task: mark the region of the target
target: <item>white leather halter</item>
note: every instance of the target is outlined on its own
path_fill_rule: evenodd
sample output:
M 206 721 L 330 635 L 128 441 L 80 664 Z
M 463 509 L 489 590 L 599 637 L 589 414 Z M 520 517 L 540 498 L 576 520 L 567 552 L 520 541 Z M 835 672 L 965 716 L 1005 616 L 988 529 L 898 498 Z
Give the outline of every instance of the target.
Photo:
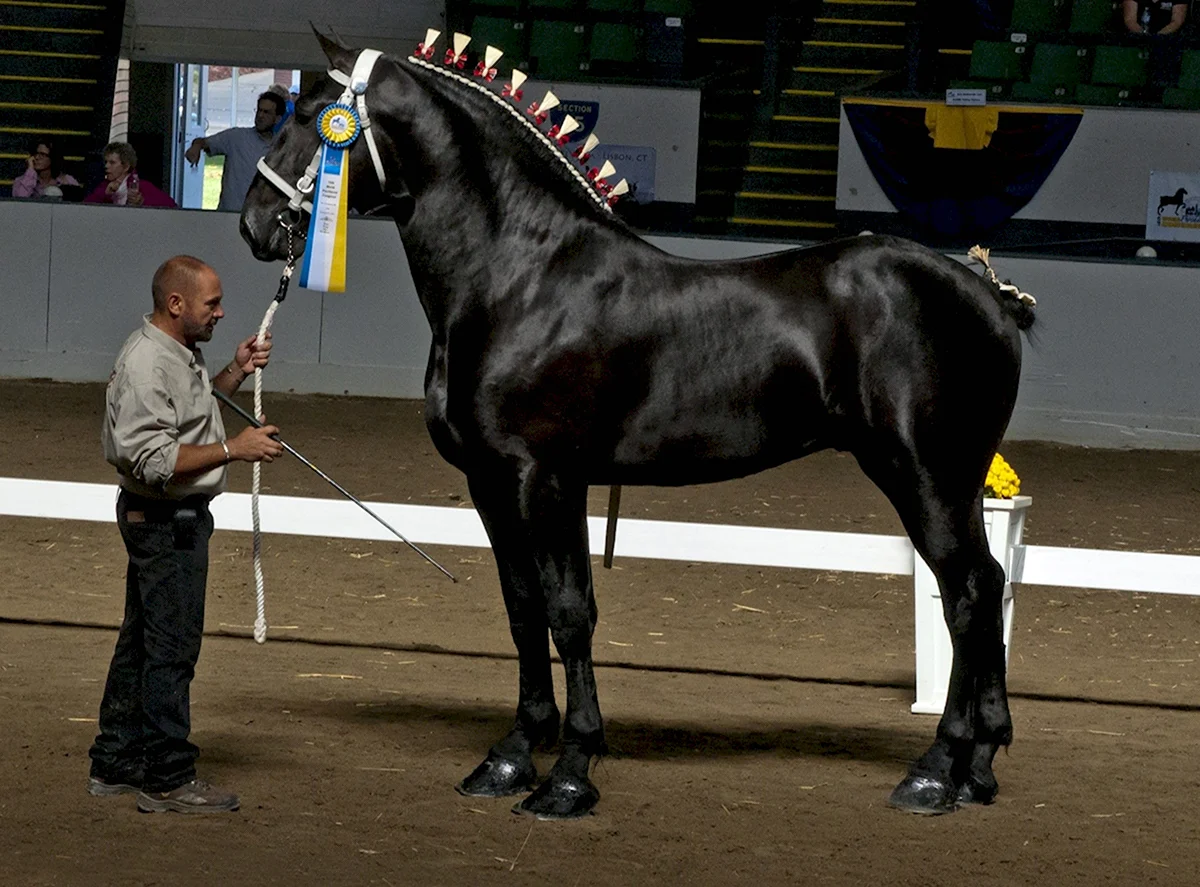
M 373 67 L 382 54 L 379 50 L 364 49 L 360 53 L 349 76 L 336 69 L 327 70 L 328 76 L 346 87 L 336 103 L 346 105 L 353 105 L 356 109 L 381 189 L 386 193 L 386 178 L 367 107 L 365 94 Z M 323 150 L 319 145 L 304 172 L 294 186 L 286 180 L 266 163 L 265 158 L 258 159 L 257 169 L 272 185 L 290 198 L 288 209 L 295 213 L 304 212 L 312 213 L 311 195 L 315 184 Z

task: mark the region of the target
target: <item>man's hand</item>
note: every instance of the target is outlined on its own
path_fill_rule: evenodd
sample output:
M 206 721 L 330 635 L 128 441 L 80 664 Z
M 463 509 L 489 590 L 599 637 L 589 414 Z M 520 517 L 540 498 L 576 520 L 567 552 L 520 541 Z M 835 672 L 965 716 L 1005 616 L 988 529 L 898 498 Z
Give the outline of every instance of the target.
M 194 168 L 198 165 L 205 142 L 204 138 L 195 138 L 185 153 L 185 158 Z
M 245 376 L 252 374 L 257 368 L 264 367 L 268 364 L 271 347 L 272 332 L 267 331 L 261 343 L 256 335 L 248 338 L 239 344 L 235 350 L 234 363 Z
M 280 443 L 271 437 L 279 433 L 279 429 L 272 425 L 265 425 L 261 428 L 247 427 L 235 437 L 226 441 L 231 459 L 249 462 L 270 462 L 284 452 Z M 264 416 L 259 420 L 265 420 Z
M 127 190 L 126 205 L 129 206 L 142 206 L 144 202 L 144 196 L 140 190 L 140 189 Z

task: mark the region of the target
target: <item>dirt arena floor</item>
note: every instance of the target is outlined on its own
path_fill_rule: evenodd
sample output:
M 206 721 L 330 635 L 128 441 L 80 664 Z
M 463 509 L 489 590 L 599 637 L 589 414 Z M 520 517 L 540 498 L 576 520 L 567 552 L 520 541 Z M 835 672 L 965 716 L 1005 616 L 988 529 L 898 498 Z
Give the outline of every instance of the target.
M 85 794 L 88 746 L 122 607 L 124 555 L 115 524 L 0 518 L 0 883 L 15 885 L 295 885 L 514 884 L 1195 885 L 1200 879 L 1200 665 L 1200 599 L 1019 586 L 1010 672 L 1016 743 L 996 761 L 1002 791 L 995 805 L 932 819 L 887 809 L 887 793 L 930 742 L 936 719 L 909 713 L 914 679 L 911 579 L 620 559 L 610 572 L 594 564 L 600 613 L 594 651 L 611 752 L 593 775 L 603 795 L 596 815 L 574 823 L 543 823 L 510 814 L 511 801 L 460 798 L 452 788 L 509 726 L 515 702 L 516 667 L 490 551 L 431 547 L 462 580 L 454 586 L 398 544 L 274 536 L 265 542 L 271 640 L 261 648 L 248 639 L 254 610 L 248 534 L 218 531 L 213 540 L 205 644 L 193 690 L 193 721 L 202 775 L 241 793 L 242 811 L 228 816 L 139 815 L 131 797 L 97 800 Z M 1200 554 L 1200 453 L 1104 451 L 1015 442 L 1002 449 L 1034 499 L 1025 535 L 1030 543 Z M 267 412 L 294 445 L 363 499 L 470 507 L 464 479 L 433 453 L 415 402 L 270 395 Z M 703 488 L 625 490 L 623 516 L 899 534 L 893 510 L 847 456 L 827 452 L 746 480 Z M 9 476 L 100 482 L 114 479 L 98 450 L 101 386 L 0 381 L 0 442 Z M 290 460 L 267 466 L 267 493 L 332 496 L 315 476 Z M 249 466 L 233 468 L 232 488 L 248 490 Z M 596 489 L 591 513 L 602 514 L 607 491 Z

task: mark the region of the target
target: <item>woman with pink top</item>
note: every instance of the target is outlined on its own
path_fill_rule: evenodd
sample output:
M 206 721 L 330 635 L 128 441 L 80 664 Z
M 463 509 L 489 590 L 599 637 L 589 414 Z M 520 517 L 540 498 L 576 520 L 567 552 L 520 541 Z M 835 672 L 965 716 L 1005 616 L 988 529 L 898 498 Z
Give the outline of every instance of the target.
M 38 198 L 46 196 L 61 196 L 61 191 L 57 188 L 64 185 L 79 186 L 78 181 L 70 175 L 61 171 L 62 158 L 50 139 L 39 139 L 32 145 L 25 173 L 12 182 L 12 196 L 20 198 Z
M 129 206 L 176 207 L 176 203 L 169 195 L 150 183 L 140 180 L 136 170 L 137 156 L 132 146 L 124 142 L 112 142 L 104 148 L 105 179 L 84 199 L 84 203 L 110 203 Z

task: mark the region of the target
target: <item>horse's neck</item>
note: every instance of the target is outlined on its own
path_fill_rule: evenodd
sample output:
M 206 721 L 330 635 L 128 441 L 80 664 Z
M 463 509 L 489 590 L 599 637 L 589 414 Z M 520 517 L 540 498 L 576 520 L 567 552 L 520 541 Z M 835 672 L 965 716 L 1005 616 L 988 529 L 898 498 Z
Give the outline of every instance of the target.
M 565 244 L 609 226 L 586 204 L 590 198 L 581 184 L 577 194 L 553 170 L 539 171 L 538 164 L 561 163 L 547 148 L 545 157 L 513 157 L 512 139 L 480 129 L 475 121 L 444 117 L 427 137 L 422 163 L 428 171 L 427 180 L 416 190 L 416 208 L 410 221 L 400 229 L 420 299 L 435 333 L 454 314 L 470 310 L 481 301 L 494 301 L 524 276 L 533 281 Z M 445 134 L 456 133 L 452 141 Z

